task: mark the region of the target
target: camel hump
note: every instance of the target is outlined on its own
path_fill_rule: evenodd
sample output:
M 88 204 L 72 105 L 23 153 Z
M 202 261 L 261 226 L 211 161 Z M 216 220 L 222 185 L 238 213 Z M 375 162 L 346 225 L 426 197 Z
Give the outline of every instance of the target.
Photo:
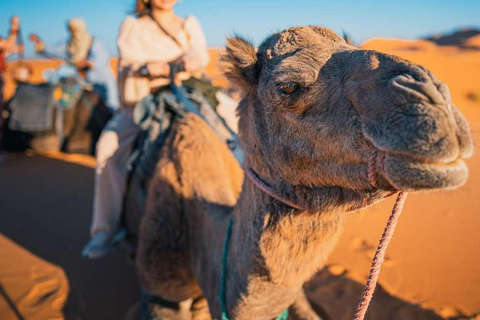
M 179 120 L 176 126 L 176 134 L 172 145 L 173 153 L 176 157 L 172 159 L 181 170 L 181 180 L 187 194 L 215 204 L 230 206 L 235 205 L 241 190 L 243 179 L 243 171 L 228 147 L 206 123 L 199 117 L 193 114 L 189 114 L 184 118 Z

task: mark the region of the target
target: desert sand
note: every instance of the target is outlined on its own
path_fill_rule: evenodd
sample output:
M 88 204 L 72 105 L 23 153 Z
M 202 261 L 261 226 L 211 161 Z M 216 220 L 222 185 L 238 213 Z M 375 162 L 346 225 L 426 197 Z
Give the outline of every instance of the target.
M 62 317 L 62 310 L 68 295 L 69 289 L 68 279 L 61 267 L 53 265 L 37 257 L 4 236 L 0 234 L 0 273 L 2 297 L 8 299 L 0 299 L 0 314 L 3 319 L 15 319 L 19 314 L 33 320 L 54 319 L 58 319 Z M 44 308 L 46 304 L 50 308 Z M 5 293 L 8 289 L 8 295 Z
M 112 251 L 107 258 L 94 261 L 88 261 L 81 258 L 80 252 L 89 238 L 89 230 L 93 192 L 92 186 L 94 174 L 91 168 L 66 161 L 37 156 L 9 153 L 0 165 L 0 235 L 0 320 L 34 319 L 43 320 L 123 320 L 127 312 L 139 299 L 140 294 L 133 264 L 121 248 Z M 7 303 L 7 298 L 13 302 L 21 317 L 14 316 L 12 307 Z M 59 311 L 63 308 L 63 316 Z
M 408 199 L 392 242 L 387 252 L 387 259 L 379 279 L 379 286 L 366 319 L 480 319 L 480 157 L 477 152 L 467 163 L 470 170 L 470 177 L 466 185 L 457 190 L 410 195 Z M 343 234 L 325 269 L 306 286 L 307 293 L 316 310 L 327 319 L 339 320 L 352 318 L 354 308 L 360 297 L 374 252 L 395 199 L 391 198 L 365 211 L 349 214 Z M 362 48 L 376 50 L 400 56 L 429 68 L 438 78 L 449 86 L 454 103 L 460 108 L 469 121 L 476 145 L 480 143 L 480 51 L 474 48 L 461 48 L 457 46 L 440 46 L 433 42 L 425 40 L 409 41 L 394 39 L 373 39 L 363 44 Z M 226 82 L 216 67 L 221 50 L 211 49 L 212 60 L 206 71 L 215 84 L 225 86 Z M 60 62 L 50 61 L 28 61 L 34 68 L 33 81 L 41 81 L 41 70 L 57 66 Z M 51 157 L 91 167 L 94 161 L 84 156 L 67 156 L 56 154 Z M 480 43 L 479 35 L 468 39 L 468 43 L 475 47 Z M 7 97 L 13 93 L 12 83 L 8 81 L 6 91 Z M 112 58 L 112 68 L 117 63 Z

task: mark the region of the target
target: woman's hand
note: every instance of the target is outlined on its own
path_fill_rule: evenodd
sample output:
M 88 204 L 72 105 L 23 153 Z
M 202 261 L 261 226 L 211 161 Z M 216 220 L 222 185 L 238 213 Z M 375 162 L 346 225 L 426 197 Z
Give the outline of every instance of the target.
M 29 37 L 30 40 L 34 43 L 35 47 L 35 51 L 37 52 L 41 52 L 45 50 L 45 44 L 41 41 L 40 37 L 35 34 L 30 34 Z
M 6 57 L 10 54 L 15 51 L 15 44 L 19 30 L 20 21 L 18 17 L 17 16 L 13 16 L 10 21 L 10 30 L 8 38 L 4 40 L 0 40 L 0 50 L 5 51 Z
M 93 63 L 87 60 L 82 60 L 74 63 L 76 67 L 80 70 L 88 69 L 89 68 L 93 68 Z
M 151 77 L 168 77 L 170 72 L 170 67 L 168 63 L 164 62 L 154 62 L 146 64 L 146 67 Z
M 20 20 L 18 16 L 14 16 L 11 18 L 10 25 L 10 34 L 16 35 L 18 33 L 20 24 Z
M 201 59 L 198 56 L 194 55 L 188 55 L 188 54 L 182 57 L 183 63 L 185 66 L 185 71 L 189 73 L 194 73 L 198 71 L 203 67 Z

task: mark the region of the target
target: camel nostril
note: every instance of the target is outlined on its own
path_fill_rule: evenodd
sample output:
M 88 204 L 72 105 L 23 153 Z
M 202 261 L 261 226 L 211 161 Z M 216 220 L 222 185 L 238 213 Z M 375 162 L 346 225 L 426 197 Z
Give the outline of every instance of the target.
M 389 88 L 392 96 L 397 104 L 402 104 L 419 102 L 423 102 L 433 104 L 444 104 L 447 102 L 443 94 L 440 92 L 439 87 L 431 78 L 421 77 L 420 79 L 409 74 L 401 74 L 392 78 L 389 83 Z

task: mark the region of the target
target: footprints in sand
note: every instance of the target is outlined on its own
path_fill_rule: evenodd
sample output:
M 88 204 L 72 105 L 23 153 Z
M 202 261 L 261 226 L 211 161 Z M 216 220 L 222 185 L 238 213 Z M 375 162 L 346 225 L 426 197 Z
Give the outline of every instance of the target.
M 367 240 L 356 237 L 351 241 L 351 247 L 353 251 L 357 252 L 362 253 L 367 260 L 371 261 L 374 257 L 377 247 L 377 245 L 369 242 Z M 383 265 L 383 266 L 388 267 L 392 267 L 396 265 L 397 265 L 397 261 L 391 258 L 387 253 L 385 257 L 385 261 Z
M 371 264 L 377 249 L 377 244 L 361 238 L 359 237 L 354 237 L 350 243 L 350 249 L 355 258 L 354 266 L 349 266 L 361 273 L 361 277 L 355 279 L 363 284 L 366 281 Z M 398 268 L 400 264 L 401 260 L 392 257 L 387 250 L 384 263 L 383 264 L 379 280 L 379 284 L 383 286 L 388 292 L 397 292 L 404 284 L 402 275 Z

